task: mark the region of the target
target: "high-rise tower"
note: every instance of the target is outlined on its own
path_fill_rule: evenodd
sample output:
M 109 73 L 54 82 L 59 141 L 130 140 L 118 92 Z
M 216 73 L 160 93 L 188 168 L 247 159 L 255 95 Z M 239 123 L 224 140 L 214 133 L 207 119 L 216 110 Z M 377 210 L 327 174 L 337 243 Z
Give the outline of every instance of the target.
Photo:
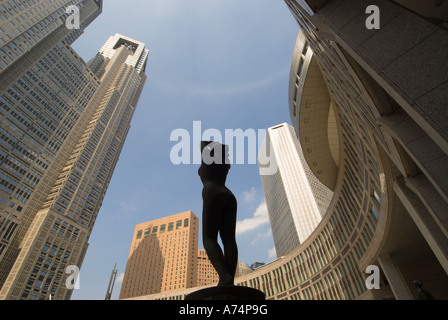
M 103 0 L 65 0 L 53 1 L 50 6 L 47 0 L 20 1 L 8 0 L 0 2 L 0 93 L 10 87 L 22 75 L 28 72 L 41 58 L 49 53 L 55 46 L 63 41 L 70 46 L 82 33 L 84 29 L 102 12 Z M 72 24 L 67 21 L 76 22 Z
M 293 127 L 284 123 L 268 129 L 263 148 L 270 146 L 271 157 L 275 157 L 278 168 L 275 174 L 261 175 L 262 182 L 265 194 L 277 256 L 283 256 L 295 249 L 299 244 L 304 242 L 321 220 L 327 209 L 332 195 L 331 191 L 315 178 L 304 159 L 302 150 Z
M 83 28 L 101 12 L 102 1 L 61 1 L 49 8 L 45 1 L 33 1 L 17 4 L 17 0 L 3 2 L 0 6 L 1 13 L 9 23 L 0 26 L 7 34 L 2 32 L 4 45 L 0 48 L 2 60 L 0 79 L 0 245 L 0 299 L 46 299 L 51 295 L 53 299 L 69 299 L 73 288 L 66 284 L 68 265 L 80 268 L 88 245 L 88 240 L 129 128 L 130 122 L 146 79 L 145 70 L 148 51 L 142 43 L 117 34 L 109 39 L 110 51 L 102 50 L 87 64 L 74 52 L 70 45 L 82 32 Z M 80 15 L 80 28 L 69 29 L 64 22 L 69 15 L 66 10 L 69 5 L 76 6 Z

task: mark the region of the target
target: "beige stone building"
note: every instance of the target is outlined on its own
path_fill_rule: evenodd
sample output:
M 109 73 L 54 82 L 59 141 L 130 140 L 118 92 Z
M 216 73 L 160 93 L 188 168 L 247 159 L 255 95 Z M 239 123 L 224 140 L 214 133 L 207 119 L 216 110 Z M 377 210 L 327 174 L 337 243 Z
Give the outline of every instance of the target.
M 198 256 L 197 279 L 197 287 L 204 286 L 212 285 L 216 285 L 219 280 L 219 276 L 211 263 L 205 250 L 203 249 L 198 249 Z
M 212 286 L 217 285 L 219 278 L 204 249 L 198 249 L 198 218 L 190 211 L 143 223 L 136 226 L 129 254 L 122 287 L 119 299 L 136 299 L 140 296 L 144 296 L 153 294 L 168 295 L 172 292 L 192 288 Z M 240 274 L 238 269 L 236 275 Z
M 250 266 L 246 263 L 243 262 L 238 264 L 238 276 L 242 276 L 253 272 L 253 270 L 249 267 Z
M 199 224 L 198 219 L 191 210 L 182 213 L 140 224 L 135 227 L 119 299 L 124 299 L 137 296 L 165 292 L 194 287 L 197 283 L 198 253 L 198 236 Z

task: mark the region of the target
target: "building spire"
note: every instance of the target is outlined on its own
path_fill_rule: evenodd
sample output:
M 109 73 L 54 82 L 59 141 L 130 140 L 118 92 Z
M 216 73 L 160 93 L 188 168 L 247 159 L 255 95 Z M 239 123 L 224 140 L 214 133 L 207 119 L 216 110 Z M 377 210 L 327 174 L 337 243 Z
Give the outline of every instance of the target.
M 115 282 L 117 272 L 116 267 L 116 262 L 112 271 L 110 279 L 107 290 L 105 298 L 105 300 L 110 300 L 111 298 L 112 293 L 114 284 Z

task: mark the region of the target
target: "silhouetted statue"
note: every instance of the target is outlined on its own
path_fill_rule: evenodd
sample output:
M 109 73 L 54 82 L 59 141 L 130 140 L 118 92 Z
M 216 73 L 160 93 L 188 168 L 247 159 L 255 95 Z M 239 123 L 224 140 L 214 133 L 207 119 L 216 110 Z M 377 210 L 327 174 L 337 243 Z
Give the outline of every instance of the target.
M 415 287 L 417 288 L 418 294 L 418 300 L 435 300 L 435 297 L 431 295 L 431 293 L 423 288 L 423 284 L 420 282 L 416 280 L 413 281 Z
M 203 237 L 203 245 L 211 262 L 219 276 L 219 281 L 218 286 L 229 285 L 234 285 L 234 281 L 238 258 L 238 251 L 235 236 L 237 209 L 237 202 L 235 197 L 231 191 L 225 186 L 226 179 L 230 166 L 228 156 L 228 146 L 217 142 L 205 141 L 201 141 L 201 147 L 202 161 L 198 173 L 203 184 L 202 196 L 203 200 L 202 225 Z M 221 240 L 224 248 L 222 249 L 218 242 L 218 233 L 220 234 Z

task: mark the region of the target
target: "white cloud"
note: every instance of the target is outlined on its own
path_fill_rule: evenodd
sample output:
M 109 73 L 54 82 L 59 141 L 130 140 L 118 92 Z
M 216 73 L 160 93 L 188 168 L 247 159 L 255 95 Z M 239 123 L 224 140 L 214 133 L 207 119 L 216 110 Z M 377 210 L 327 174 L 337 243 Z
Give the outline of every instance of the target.
M 262 239 L 270 237 L 272 237 L 272 231 L 270 227 L 264 232 L 261 232 L 257 234 L 251 242 L 251 245 L 253 245 Z
M 123 282 L 124 276 L 124 272 L 120 274 L 119 274 L 115 281 L 115 283 L 119 284 Z
M 271 248 L 268 252 L 268 257 L 271 258 L 276 258 L 277 256 L 275 247 Z
M 269 223 L 269 219 L 267 207 L 265 200 L 259 206 L 254 213 L 253 217 L 245 219 L 241 221 L 237 221 L 236 230 L 236 234 L 241 234 L 255 229 L 267 223 Z
M 255 199 L 256 191 L 255 187 L 253 187 L 248 191 L 244 191 L 243 194 L 245 203 L 246 202 L 251 202 Z

